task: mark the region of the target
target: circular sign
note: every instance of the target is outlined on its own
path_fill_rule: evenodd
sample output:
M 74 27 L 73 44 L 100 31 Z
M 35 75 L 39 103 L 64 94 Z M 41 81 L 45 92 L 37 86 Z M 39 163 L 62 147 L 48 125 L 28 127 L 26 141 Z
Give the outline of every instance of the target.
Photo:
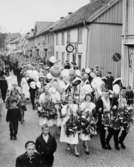
M 120 61 L 121 57 L 120 53 L 115 53 L 112 57 L 113 61 L 117 62 Z
M 74 46 L 72 44 L 68 44 L 66 47 L 66 51 L 69 53 L 72 53 L 74 50 Z

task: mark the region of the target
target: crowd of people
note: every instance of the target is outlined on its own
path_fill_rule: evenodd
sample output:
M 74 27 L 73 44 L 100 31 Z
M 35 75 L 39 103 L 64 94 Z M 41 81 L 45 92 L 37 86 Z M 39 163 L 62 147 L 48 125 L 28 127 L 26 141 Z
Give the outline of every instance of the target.
M 66 149 L 69 151 L 73 149 L 74 155 L 77 157 L 81 156 L 78 150 L 78 146 L 81 140 L 82 141 L 84 150 L 86 154 L 90 154 L 89 142 L 94 136 L 98 134 L 102 148 L 103 149 L 111 150 L 112 148 L 110 144 L 111 138 L 114 137 L 114 145 L 116 150 L 124 149 L 126 148 L 124 141 L 133 122 L 133 106 L 134 92 L 129 85 L 127 88 L 122 85 L 121 78 L 114 79 L 111 72 L 108 72 L 106 76 L 102 76 L 102 72 L 97 65 L 94 69 L 88 68 L 79 70 L 77 66 L 73 64 L 66 63 L 63 67 L 56 62 L 55 58 L 51 57 L 49 60 L 48 67 L 44 69 L 40 69 L 37 71 L 33 66 L 26 66 L 22 69 L 23 73 L 19 86 L 16 77 L 11 71 L 9 76 L 5 77 L 3 73 L 0 80 L 1 96 L 6 105 L 7 111 L 6 121 L 9 122 L 10 134 L 10 140 L 17 140 L 18 124 L 19 120 L 23 124 L 25 119 L 24 114 L 27 109 L 27 101 L 31 99 L 32 108 L 37 111 L 39 118 L 39 124 L 41 125 L 42 131 L 41 135 L 35 141 L 28 141 L 25 146 L 27 152 L 16 159 L 16 167 L 26 166 L 25 163 L 33 163 L 37 167 L 42 164 L 46 167 L 51 167 L 54 159 L 53 155 L 57 146 L 55 138 L 49 133 L 49 129 L 56 127 L 56 131 L 60 134 L 59 138 L 60 142 L 66 143 Z M 38 153 L 34 153 L 35 148 Z M 32 161 L 29 157 L 32 157 Z

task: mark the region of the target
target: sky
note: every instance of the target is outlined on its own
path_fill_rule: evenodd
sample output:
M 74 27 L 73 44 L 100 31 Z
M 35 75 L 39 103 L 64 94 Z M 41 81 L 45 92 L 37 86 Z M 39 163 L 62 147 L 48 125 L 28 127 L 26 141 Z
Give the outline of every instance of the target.
M 67 12 L 73 12 L 75 11 L 89 2 L 89 0 L 0 0 L 0 31 L 3 32 L 16 32 L 25 33 L 30 31 L 34 26 L 36 21 L 55 21 L 59 19 L 60 17 L 65 16 L 69 13 Z

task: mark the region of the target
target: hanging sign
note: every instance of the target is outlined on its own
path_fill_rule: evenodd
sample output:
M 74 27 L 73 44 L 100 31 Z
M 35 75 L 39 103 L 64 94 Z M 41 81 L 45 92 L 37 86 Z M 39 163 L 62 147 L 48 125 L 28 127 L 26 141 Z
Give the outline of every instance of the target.
M 113 61 L 116 62 L 120 61 L 121 59 L 121 57 L 120 53 L 115 53 L 112 57 Z

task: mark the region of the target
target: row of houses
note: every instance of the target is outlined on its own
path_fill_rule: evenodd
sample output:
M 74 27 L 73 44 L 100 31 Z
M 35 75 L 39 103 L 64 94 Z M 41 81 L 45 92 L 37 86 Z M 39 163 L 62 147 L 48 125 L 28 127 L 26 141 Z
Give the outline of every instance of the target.
M 104 75 L 109 71 L 111 71 L 115 77 L 121 76 L 124 86 L 130 85 L 134 88 L 134 0 L 92 0 L 90 3 L 82 7 L 72 14 L 71 12 L 65 17 L 61 17 L 58 21 L 54 22 L 37 22 L 35 27 L 27 37 L 27 54 L 34 56 L 38 56 L 44 58 L 45 61 L 51 56 L 55 56 L 58 61 L 64 64 L 66 60 L 73 63 L 74 62 L 78 65 L 80 69 L 88 67 L 94 67 L 96 64 L 100 67 Z M 121 56 L 121 60 L 117 61 L 113 61 L 113 55 L 116 53 Z
M 63 65 L 67 59 L 69 62 L 76 62 L 80 69 L 88 67 L 94 67 L 95 65 L 99 65 L 104 75 L 107 71 L 111 71 L 115 76 L 121 76 L 124 86 L 130 85 L 134 88 L 134 0 L 92 0 L 92 2 L 84 6 L 73 13 L 68 13 L 67 17 L 62 17 L 56 22 L 37 22 L 32 30 L 24 36 L 20 34 L 7 34 L 8 37 L 6 41 L 6 53 L 11 54 L 17 53 L 21 55 L 30 55 L 30 57 L 40 57 L 46 60 L 51 56 L 55 56 Z M 121 61 L 115 63 L 112 58 L 115 52 L 119 54 L 117 55 L 121 55 Z M 71 53 L 67 52 L 67 46 L 71 44 L 73 47 L 73 52 Z M 2 53 L 4 52 L 2 49 Z
M 112 59 L 113 54 L 117 53 L 121 54 L 121 45 L 122 23 L 122 0 L 92 0 L 90 3 L 82 7 L 73 13 L 70 12 L 66 17 L 62 17 L 56 22 L 37 22 L 34 29 L 28 38 L 28 46 L 27 51 L 34 56 L 38 56 L 43 57 L 46 59 L 51 56 L 55 56 L 57 60 L 64 64 L 66 60 L 73 63 L 75 62 L 79 67 L 80 69 L 88 67 L 93 67 L 96 65 L 100 66 L 101 69 L 104 74 L 110 70 L 115 76 L 120 76 L 121 70 L 121 63 L 114 62 Z M 72 51 L 68 52 L 67 49 L 69 43 L 72 47 Z M 43 28 L 37 28 L 41 26 Z

